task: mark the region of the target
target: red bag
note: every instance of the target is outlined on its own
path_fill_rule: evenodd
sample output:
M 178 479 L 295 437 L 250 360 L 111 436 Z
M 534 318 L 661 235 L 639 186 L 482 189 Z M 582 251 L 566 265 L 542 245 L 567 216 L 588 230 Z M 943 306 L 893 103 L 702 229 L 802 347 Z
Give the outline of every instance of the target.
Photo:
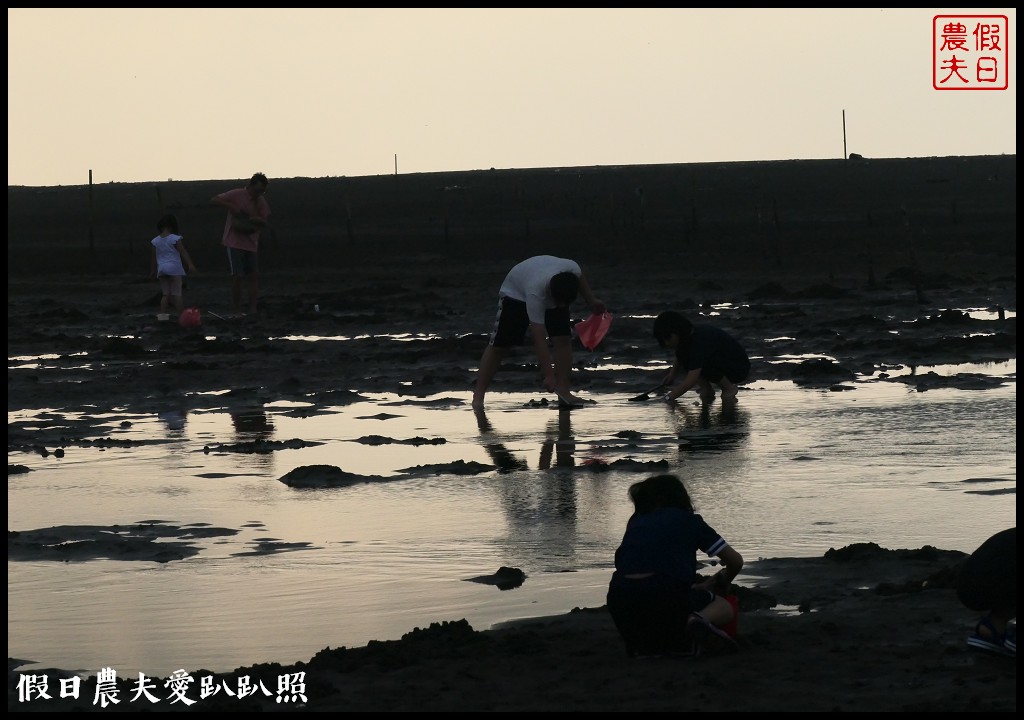
M 201 324 L 201 318 L 199 309 L 197 307 L 193 306 L 182 311 L 182 312 L 179 318 L 179 324 L 185 328 L 190 328 L 199 327 Z
M 589 350 L 593 350 L 598 346 L 609 330 L 612 320 L 612 315 L 607 312 L 600 314 L 593 313 L 587 318 L 576 323 L 575 327 L 575 331 L 584 346 Z

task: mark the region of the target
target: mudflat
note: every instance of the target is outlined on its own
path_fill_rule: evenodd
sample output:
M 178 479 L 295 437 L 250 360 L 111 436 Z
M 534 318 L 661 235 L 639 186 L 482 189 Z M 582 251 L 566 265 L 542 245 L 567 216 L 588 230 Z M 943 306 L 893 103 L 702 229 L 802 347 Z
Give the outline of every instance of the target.
M 87 419 L 113 406 L 155 413 L 225 403 L 210 390 L 266 404 L 287 398 L 332 405 L 362 391 L 417 396 L 469 390 L 493 320 L 499 284 L 512 264 L 533 254 L 575 258 L 616 319 L 598 351 L 604 368 L 578 360 L 573 381 L 596 396 L 605 388 L 643 393 L 661 378 L 637 367 L 660 352 L 651 334 L 651 317 L 668 308 L 723 324 L 757 357 L 751 379 L 780 379 L 839 391 L 855 376 L 929 387 L 985 388 L 1007 380 L 976 373 L 889 375 L 887 369 L 1016 359 L 1016 156 L 993 156 L 500 170 L 347 178 L 270 178 L 271 229 L 260 244 L 262 297 L 258 314 L 238 315 L 231 306 L 226 257 L 220 243 L 224 212 L 208 203 L 213 194 L 245 183 L 239 180 L 8 189 L 8 411 L 86 412 L 74 425 L 9 422 L 9 451 L 101 440 Z M 229 678 L 304 673 L 306 702 L 279 703 L 274 696 L 205 699 L 193 710 L 388 711 L 1016 711 L 1015 659 L 969 650 L 965 641 L 977 618 L 958 603 L 951 586 L 962 554 L 934 548 L 887 549 L 868 544 L 835 550 L 825 557 L 752 562 L 743 573 L 759 577 L 741 597 L 740 651 L 730 656 L 629 660 L 604 608 L 581 608 L 571 614 L 478 633 L 466 623 L 440 623 L 361 648 L 326 648 L 305 664 L 240 667 Z M 203 324 L 189 329 L 157 318 L 159 296 L 147 255 L 156 219 L 174 211 L 199 272 L 185 280 L 185 305 L 199 307 Z M 529 348 L 509 357 L 492 390 L 541 390 Z M 90 699 L 27 703 L 18 699 L 19 660 L 9 658 L 9 711 L 100 710 Z M 115 709 L 185 710 L 142 701 Z M 361 338 L 342 349 L 317 337 Z M 401 337 L 423 335 L 413 350 Z M 574 320 L 588 314 L 580 302 Z

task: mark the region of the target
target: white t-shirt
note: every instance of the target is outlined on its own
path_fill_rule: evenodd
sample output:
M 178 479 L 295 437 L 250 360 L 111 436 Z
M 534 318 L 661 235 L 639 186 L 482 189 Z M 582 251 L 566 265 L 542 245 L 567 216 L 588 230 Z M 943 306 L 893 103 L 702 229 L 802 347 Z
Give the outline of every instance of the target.
M 156 251 L 157 271 L 157 276 L 185 276 L 186 274 L 179 251 L 176 246 L 184 237 L 176 234 L 170 234 L 165 237 L 157 236 L 151 241 Z
M 571 272 L 578 277 L 582 277 L 582 270 L 576 261 L 546 255 L 542 255 L 529 258 L 514 266 L 507 275 L 499 291 L 499 298 L 506 297 L 525 302 L 530 323 L 544 324 L 546 310 L 557 306 L 550 293 L 549 284 L 552 277 L 563 272 Z

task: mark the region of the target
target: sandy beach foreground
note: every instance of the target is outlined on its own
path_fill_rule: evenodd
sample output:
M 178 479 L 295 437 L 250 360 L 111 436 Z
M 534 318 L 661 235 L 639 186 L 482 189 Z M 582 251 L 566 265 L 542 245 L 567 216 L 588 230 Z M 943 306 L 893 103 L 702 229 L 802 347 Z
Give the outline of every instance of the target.
M 744 570 L 750 584 L 738 588 L 742 606 L 737 653 L 731 655 L 629 659 L 605 608 L 579 608 L 567 614 L 477 632 L 464 621 L 445 621 L 412 630 L 401 639 L 351 648 L 325 648 L 307 662 L 292 665 L 258 664 L 222 674 L 184 668 L 180 678 L 148 678 L 151 698 L 138 692 L 138 678 L 119 678 L 103 697 L 120 699 L 118 704 L 97 702 L 95 675 L 82 682 L 78 699 L 60 697 L 60 671 L 33 669 L 34 677 L 48 676 L 51 699 L 21 697 L 27 683 L 9 658 L 8 711 L 159 712 L 236 712 L 269 711 L 341 712 L 430 711 L 461 712 L 666 711 L 1015 712 L 1016 708 L 1016 659 L 969 649 L 965 641 L 977 618 L 958 603 L 952 585 L 965 554 L 928 547 L 912 550 L 887 550 L 870 543 L 830 551 L 820 558 L 758 560 Z M 203 699 L 203 683 L 219 691 Z M 245 687 L 256 691 L 243 699 Z

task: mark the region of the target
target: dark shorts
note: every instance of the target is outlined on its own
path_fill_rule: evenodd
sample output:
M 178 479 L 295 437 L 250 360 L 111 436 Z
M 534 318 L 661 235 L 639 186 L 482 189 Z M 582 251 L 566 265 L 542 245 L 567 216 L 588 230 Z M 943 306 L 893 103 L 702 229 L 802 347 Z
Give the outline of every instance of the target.
M 996 533 L 989 538 L 962 563 L 956 580 L 956 593 L 962 604 L 969 609 L 981 612 L 996 610 L 1000 612 L 1016 611 L 1016 527 Z
M 750 370 L 750 363 L 748 359 L 745 363 L 740 363 L 728 368 L 711 365 L 707 365 L 702 368 L 701 377 L 707 381 L 717 383 L 724 377 L 726 377 L 735 384 L 739 384 L 745 382 L 749 376 Z
M 257 253 L 255 252 L 232 247 L 227 247 L 227 252 L 231 276 L 244 276 L 254 274 L 258 272 Z
M 490 337 L 489 345 L 501 348 L 519 346 L 525 343 L 530 323 L 525 302 L 506 297 L 499 299 L 497 315 Z M 549 337 L 571 336 L 570 312 L 568 307 L 548 309 L 545 313 L 545 327 Z
M 689 648 L 686 636 L 687 625 L 690 614 L 704 609 L 716 596 L 710 591 L 692 587 L 686 583 L 668 582 L 661 578 L 625 579 L 613 575 L 607 595 L 607 607 L 618 630 L 625 643 L 627 652 L 630 656 L 664 654 L 674 652 L 686 652 Z

